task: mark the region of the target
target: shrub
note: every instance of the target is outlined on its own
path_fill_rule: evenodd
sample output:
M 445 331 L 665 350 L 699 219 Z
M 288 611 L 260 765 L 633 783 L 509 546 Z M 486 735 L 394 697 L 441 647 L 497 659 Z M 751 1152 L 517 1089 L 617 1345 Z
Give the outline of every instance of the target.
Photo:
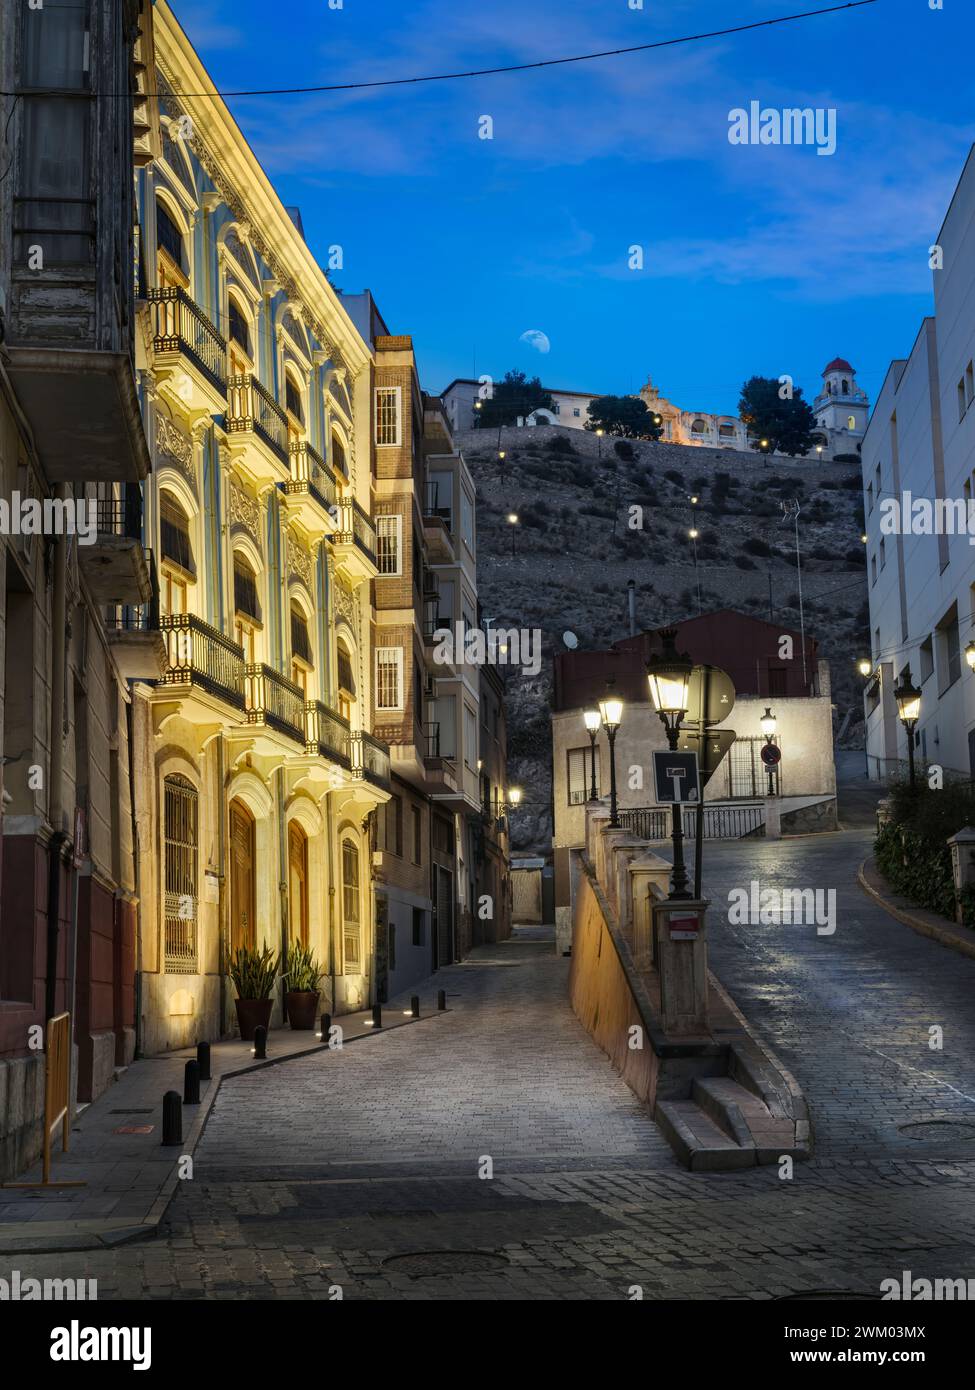
M 577 451 L 571 441 L 567 436 L 559 435 L 555 435 L 546 442 L 545 447 L 550 453 L 566 455 L 574 455 Z
M 684 481 L 682 475 L 677 471 L 672 469 L 665 472 L 664 477 L 675 485 L 683 486 Z
M 767 558 L 772 556 L 772 551 L 769 545 L 762 539 L 755 537 L 751 537 L 743 543 L 742 550 L 747 554 L 759 556 Z
M 753 570 L 757 568 L 754 561 L 746 556 L 741 555 L 736 557 L 734 562 L 737 567 L 743 570 Z
M 614 450 L 618 458 L 625 461 L 633 461 L 635 454 L 632 444 L 628 441 L 624 439 L 619 439 L 614 442 Z
M 932 790 L 922 781 L 913 789 L 906 783 L 891 784 L 888 795 L 889 819 L 879 830 L 874 846 L 877 866 L 891 887 L 917 905 L 950 918 L 955 917 L 956 903 L 948 838 L 975 819 L 975 796 L 967 784 L 949 784 L 939 790 Z M 975 926 L 975 895 L 966 892 L 961 899 L 965 925 Z

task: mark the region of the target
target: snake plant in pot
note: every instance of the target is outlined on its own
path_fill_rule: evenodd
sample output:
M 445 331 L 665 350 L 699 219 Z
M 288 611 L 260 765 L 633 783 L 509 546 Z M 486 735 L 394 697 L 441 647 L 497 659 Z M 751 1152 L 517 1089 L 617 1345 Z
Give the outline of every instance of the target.
M 325 972 L 311 951 L 297 942 L 292 942 L 286 958 L 284 975 L 287 982 L 286 1007 L 291 1028 L 297 1030 L 309 1030 L 315 1027 L 317 1007 L 320 996 L 319 983 Z
M 237 991 L 235 1003 L 241 1039 L 247 1041 L 254 1041 L 256 1027 L 262 1025 L 267 1029 L 273 1005 L 272 992 L 279 968 L 279 959 L 266 944 L 260 952 L 245 946 L 240 947 L 231 957 L 228 972 Z

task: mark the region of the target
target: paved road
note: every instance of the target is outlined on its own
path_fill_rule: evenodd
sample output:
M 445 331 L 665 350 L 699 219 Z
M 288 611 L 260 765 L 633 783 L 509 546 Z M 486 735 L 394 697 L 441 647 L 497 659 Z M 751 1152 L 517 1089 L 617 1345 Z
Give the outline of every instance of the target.
M 869 835 L 860 831 L 777 844 L 709 846 L 706 882 L 716 904 L 744 882 L 837 889 L 837 931 L 826 938 L 807 926 L 713 924 L 713 962 L 736 998 L 799 1077 L 810 1098 L 818 1141 L 817 1158 L 783 1179 L 776 1168 L 695 1176 L 679 1168 L 655 1129 L 575 1021 L 565 1000 L 567 963 L 532 938 L 481 951 L 475 961 L 442 972 L 454 1010 L 420 1025 L 352 1044 L 339 1056 L 301 1059 L 226 1083 L 197 1156 L 194 1179 L 183 1184 L 158 1241 L 93 1255 L 18 1258 L 22 1274 L 96 1277 L 101 1297 L 326 1298 L 339 1286 L 345 1298 L 427 1300 L 620 1300 L 638 1285 L 646 1298 L 766 1298 L 845 1290 L 875 1295 L 881 1280 L 905 1271 L 931 1278 L 975 1276 L 975 1144 L 946 1129 L 921 1142 L 904 1136 L 900 1124 L 931 1119 L 975 1122 L 974 965 L 890 920 L 852 885 Z M 928 1049 L 928 1028 L 944 1028 L 944 1050 Z M 484 1157 L 493 1159 L 493 1177 L 476 1176 Z

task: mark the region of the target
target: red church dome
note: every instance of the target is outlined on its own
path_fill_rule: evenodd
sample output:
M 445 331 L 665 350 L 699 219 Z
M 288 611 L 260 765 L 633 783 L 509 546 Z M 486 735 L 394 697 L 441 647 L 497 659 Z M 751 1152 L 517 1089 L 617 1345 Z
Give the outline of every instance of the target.
M 848 372 L 851 376 L 855 374 L 855 370 L 844 358 L 836 357 L 823 370 L 823 376 L 835 371 L 842 372 Z

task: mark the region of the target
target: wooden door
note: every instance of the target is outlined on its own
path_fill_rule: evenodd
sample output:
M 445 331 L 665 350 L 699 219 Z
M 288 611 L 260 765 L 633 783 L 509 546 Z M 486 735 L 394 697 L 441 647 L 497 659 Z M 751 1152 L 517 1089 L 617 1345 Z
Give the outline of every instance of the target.
M 255 822 L 245 805 L 235 799 L 230 806 L 231 909 L 231 952 L 245 945 L 253 949 L 255 945 Z
M 299 824 L 293 821 L 289 825 L 288 843 L 289 851 L 289 932 L 291 941 L 297 941 L 304 947 L 308 947 L 308 843 L 306 834 Z

